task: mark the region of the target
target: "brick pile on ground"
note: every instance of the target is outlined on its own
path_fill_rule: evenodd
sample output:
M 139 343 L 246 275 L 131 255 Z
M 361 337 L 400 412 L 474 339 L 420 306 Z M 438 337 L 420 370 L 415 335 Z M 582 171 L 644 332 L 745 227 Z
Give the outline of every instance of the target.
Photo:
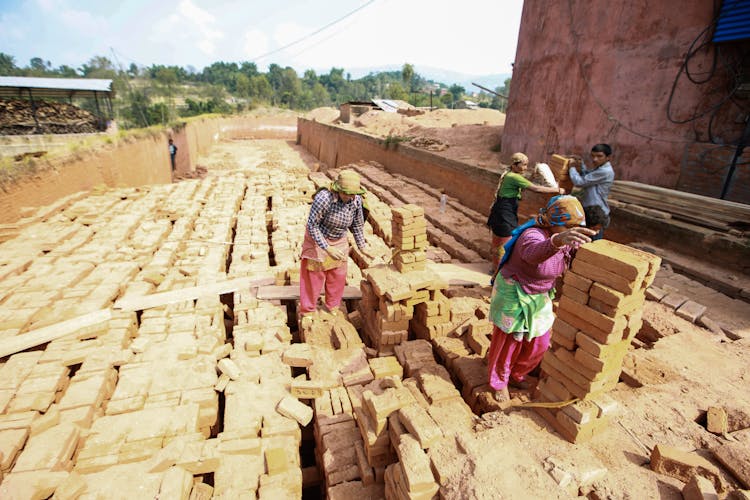
M 363 325 L 363 331 L 370 345 L 382 354 L 393 354 L 395 346 L 408 339 L 410 323 L 414 316 L 414 306 L 430 300 L 430 293 L 447 288 L 447 284 L 436 274 L 429 270 L 419 270 L 401 273 L 392 265 L 381 265 L 364 270 L 361 284 L 362 298 L 360 302 L 360 309 Z
M 558 409 L 537 408 L 538 412 L 564 437 L 572 442 L 584 442 L 605 429 L 611 422 L 617 411 L 617 404 L 605 394 L 618 383 L 624 358 L 633 338 L 641 328 L 641 320 L 646 288 L 653 282 L 660 263 L 660 257 L 606 240 L 599 240 L 579 247 L 570 271 L 565 272 L 563 292 L 559 302 L 553 327 L 551 348 L 545 355 L 541 365 L 543 372 L 538 389 L 542 401 L 551 402 L 578 401 Z

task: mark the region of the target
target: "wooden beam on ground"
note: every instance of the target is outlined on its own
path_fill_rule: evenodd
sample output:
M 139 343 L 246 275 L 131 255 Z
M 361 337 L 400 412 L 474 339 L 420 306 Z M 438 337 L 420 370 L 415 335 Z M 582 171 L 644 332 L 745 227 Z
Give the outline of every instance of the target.
M 431 270 L 437 274 L 450 285 L 457 286 L 470 286 L 474 285 L 483 286 L 490 286 L 490 281 L 491 277 L 489 273 L 490 263 L 436 263 L 427 260 L 427 269 Z
M 13 337 L 4 338 L 0 340 L 0 358 L 40 345 L 65 336 L 80 332 L 86 328 L 99 325 L 109 320 L 112 315 L 112 309 L 105 309 L 83 315 L 75 318 L 17 335 Z
M 244 277 L 216 283 L 157 293 L 145 296 L 125 297 L 115 302 L 114 308 L 126 311 L 139 311 L 151 308 L 197 299 L 204 296 L 219 295 L 234 292 L 238 290 L 256 287 L 274 283 L 275 279 L 270 277 L 255 279 Z
M 262 286 L 258 288 L 257 297 L 258 299 L 267 300 L 298 300 L 300 296 L 299 291 L 299 285 L 292 285 L 288 286 Z M 361 299 L 362 295 L 360 289 L 356 287 L 346 286 L 344 290 L 343 299 Z

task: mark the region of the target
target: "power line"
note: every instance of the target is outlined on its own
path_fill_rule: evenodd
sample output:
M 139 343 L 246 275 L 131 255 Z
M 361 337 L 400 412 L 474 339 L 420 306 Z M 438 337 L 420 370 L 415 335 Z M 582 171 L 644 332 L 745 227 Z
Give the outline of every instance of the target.
M 310 38 L 332 26 L 342 21 L 375 2 L 377 0 L 369 0 L 368 2 L 339 18 L 329 23 L 315 31 L 284 46 L 251 59 L 251 62 L 255 62 L 282 51 L 301 42 Z

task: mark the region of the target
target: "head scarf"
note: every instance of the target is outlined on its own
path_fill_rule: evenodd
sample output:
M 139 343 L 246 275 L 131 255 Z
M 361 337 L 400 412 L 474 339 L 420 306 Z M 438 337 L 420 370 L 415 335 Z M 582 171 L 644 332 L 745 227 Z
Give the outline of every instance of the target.
M 364 194 L 365 190 L 361 188 L 359 174 L 351 170 L 341 170 L 335 182 L 334 180 L 329 190 L 350 195 Z
M 569 195 L 559 195 L 550 199 L 547 205 L 539 210 L 539 214 L 524 224 L 515 228 L 511 234 L 511 238 L 504 246 L 504 252 L 495 275 L 510 257 L 516 242 L 522 233 L 527 229 L 534 226 L 538 227 L 549 228 L 556 226 L 564 226 L 568 227 L 585 226 L 586 224 L 584 212 L 580 201 L 576 197 Z

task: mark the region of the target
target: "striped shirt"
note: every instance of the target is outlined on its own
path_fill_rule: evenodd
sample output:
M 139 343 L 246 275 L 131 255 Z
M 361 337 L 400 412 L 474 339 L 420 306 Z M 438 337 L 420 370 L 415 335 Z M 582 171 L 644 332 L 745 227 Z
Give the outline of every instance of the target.
M 364 218 L 362 208 L 362 199 L 360 195 L 355 195 L 354 199 L 346 203 L 329 190 L 325 189 L 318 192 L 314 197 L 307 224 L 307 229 L 317 245 L 323 249 L 328 247 L 327 239 L 335 240 L 345 236 L 347 229 L 351 230 L 357 245 L 360 249 L 366 248 L 366 241 L 364 235 Z

